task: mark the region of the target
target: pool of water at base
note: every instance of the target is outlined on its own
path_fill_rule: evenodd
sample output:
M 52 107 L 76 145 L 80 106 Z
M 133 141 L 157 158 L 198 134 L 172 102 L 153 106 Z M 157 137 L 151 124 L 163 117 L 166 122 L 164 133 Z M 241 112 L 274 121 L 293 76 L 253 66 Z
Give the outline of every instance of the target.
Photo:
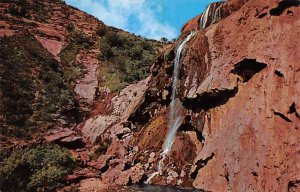
M 153 185 L 141 184 L 143 185 L 138 185 L 126 186 L 120 187 L 112 191 L 117 192 L 202 192 L 202 190 L 191 189 L 183 188 L 172 187 L 168 186 Z

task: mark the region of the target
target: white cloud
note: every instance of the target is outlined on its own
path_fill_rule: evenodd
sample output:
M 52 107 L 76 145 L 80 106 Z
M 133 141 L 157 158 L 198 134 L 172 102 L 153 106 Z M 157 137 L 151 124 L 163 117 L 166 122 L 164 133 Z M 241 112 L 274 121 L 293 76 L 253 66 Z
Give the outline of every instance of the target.
M 65 0 L 69 4 L 78 7 L 78 8 L 91 14 L 98 18 L 108 25 L 114 26 L 134 33 L 148 38 L 159 39 L 163 37 L 170 39 L 176 38 L 176 30 L 171 26 L 158 20 L 156 16 L 158 10 L 155 10 L 154 6 L 151 6 L 150 1 L 146 0 Z

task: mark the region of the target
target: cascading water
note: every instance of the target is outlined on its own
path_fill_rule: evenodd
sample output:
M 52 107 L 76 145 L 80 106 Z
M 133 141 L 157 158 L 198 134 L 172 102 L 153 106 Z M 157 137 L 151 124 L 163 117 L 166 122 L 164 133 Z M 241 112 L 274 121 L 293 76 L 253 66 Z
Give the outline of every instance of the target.
M 209 4 L 205 11 L 201 16 L 200 21 L 200 29 L 204 29 L 206 27 L 208 19 L 208 17 L 210 10 L 212 4 Z
M 222 17 L 221 9 L 223 2 L 217 2 L 209 4 L 204 12 L 201 16 L 200 21 L 200 29 L 204 29 L 212 24 L 213 24 L 220 20 Z
M 182 122 L 182 118 L 181 117 L 178 113 L 178 111 L 175 98 L 176 98 L 176 90 L 177 84 L 180 68 L 180 64 L 181 54 L 183 50 L 185 45 L 195 33 L 193 30 L 186 38 L 185 38 L 178 48 L 176 53 L 173 72 L 173 80 L 172 87 L 171 100 L 169 118 L 168 126 L 168 130 L 166 138 L 162 147 L 163 150 L 161 154 L 161 158 L 158 164 L 158 170 L 151 175 L 146 182 L 146 184 L 150 182 L 152 178 L 159 174 L 160 174 L 162 166 L 163 166 L 163 162 L 170 150 L 174 141 L 176 134 L 177 131 Z

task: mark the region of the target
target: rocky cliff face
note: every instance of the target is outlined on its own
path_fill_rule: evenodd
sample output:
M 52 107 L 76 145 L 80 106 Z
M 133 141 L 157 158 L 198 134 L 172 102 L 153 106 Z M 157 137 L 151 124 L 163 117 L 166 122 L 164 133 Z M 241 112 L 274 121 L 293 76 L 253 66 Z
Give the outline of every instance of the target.
M 134 170 L 139 169 L 145 173 L 144 177 L 140 174 L 140 182 L 157 169 L 162 144 L 166 136 L 172 78 L 172 72 L 176 48 L 190 30 L 198 30 L 193 38 L 189 41 L 183 54 L 178 98 L 182 102 L 181 111 L 185 121 L 181 126 L 171 151 L 166 159 L 161 173 L 152 179 L 150 183 L 170 185 L 188 186 L 209 191 L 299 191 L 299 127 L 300 123 L 299 114 L 299 82 L 298 78 L 299 65 L 297 61 L 299 57 L 297 53 L 300 49 L 298 43 L 294 40 L 299 34 L 299 1 L 236 1 L 232 0 L 212 7 L 218 11 L 210 11 L 206 24 L 201 26 L 202 15 L 195 18 L 184 26 L 181 38 L 169 49 L 162 54 L 156 61 L 152 71 L 153 78 L 143 100 L 136 111 L 129 118 L 132 127 L 136 129 L 129 145 L 132 150 L 127 154 L 115 149 L 114 154 L 117 159 L 123 159 L 118 164 L 111 165 L 105 174 L 105 178 L 115 171 L 124 173 L 109 182 L 124 183 L 137 182 L 137 176 Z M 114 142 L 111 147 L 120 145 L 127 146 L 123 139 Z M 214 12 L 218 12 L 216 19 Z
M 108 188 L 114 185 L 125 185 L 145 182 L 150 175 L 157 170 L 163 143 L 167 133 L 171 96 L 174 61 L 177 48 L 190 31 L 195 30 L 195 34 L 186 45 L 181 58 L 181 67 L 177 89 L 177 108 L 184 121 L 180 126 L 170 153 L 163 162 L 162 171 L 149 183 L 186 187 L 192 187 L 206 191 L 298 191 L 300 184 L 300 165 L 299 161 L 300 139 L 300 110 L 299 55 L 300 47 L 296 41 L 300 34 L 300 17 L 299 0 L 260 0 L 231 0 L 209 6 L 207 11 L 188 22 L 182 29 L 182 34 L 173 45 L 169 45 L 157 56 L 151 69 L 151 76 L 126 87 L 122 84 L 120 93 L 108 91 L 102 86 L 95 93 L 94 88 L 98 81 L 94 71 L 100 71 L 103 76 L 110 68 L 107 64 L 115 62 L 119 57 L 112 57 L 110 52 L 100 56 L 100 60 L 94 56 L 99 53 L 98 41 L 93 32 L 102 24 L 73 8 L 68 18 L 74 18 L 74 26 L 92 39 L 86 42 L 89 49 L 81 48 L 76 56 L 76 62 L 82 63 L 87 72 L 74 80 L 71 94 L 79 96 L 78 107 L 87 106 L 88 115 L 80 121 L 74 122 L 72 126 L 67 124 L 65 129 L 51 131 L 45 139 L 72 149 L 78 135 L 82 138 L 84 147 L 73 152 L 81 164 L 79 170 L 68 176 L 69 182 L 79 183 L 81 191 L 88 191 L 92 188 Z M 19 22 L 26 22 L 26 27 L 34 37 L 53 57 L 52 63 L 63 64 L 62 54 L 69 56 L 69 49 L 62 49 L 61 40 L 70 41 L 63 35 L 57 33 L 56 38 L 48 38 L 56 34 L 53 29 L 49 34 L 49 24 L 38 27 L 23 19 Z M 20 27 L 13 27 L 10 17 L 2 22 L 1 34 L 9 36 L 19 33 Z M 121 84 L 111 80 L 123 78 L 121 73 L 114 73 L 100 81 L 113 90 L 115 84 Z M 33 97 L 27 96 L 29 102 L 34 102 Z M 51 27 L 59 28 L 56 22 Z M 99 101 L 95 102 L 94 97 L 99 97 Z M 92 31 L 86 27 L 92 25 Z M 102 42 L 110 38 L 106 36 Z M 129 46 L 125 42 L 124 49 Z M 98 33 L 102 34 L 100 27 Z M 75 149 L 79 146 L 76 142 Z

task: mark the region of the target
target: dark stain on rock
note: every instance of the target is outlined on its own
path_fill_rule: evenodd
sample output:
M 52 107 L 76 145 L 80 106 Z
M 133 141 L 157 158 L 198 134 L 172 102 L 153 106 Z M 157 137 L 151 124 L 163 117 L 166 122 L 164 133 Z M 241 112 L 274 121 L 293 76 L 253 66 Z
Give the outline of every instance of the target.
M 267 64 L 259 62 L 255 59 L 250 59 L 246 58 L 234 65 L 234 69 L 230 72 L 236 74 L 242 78 L 243 82 L 248 82 L 254 75 L 262 70 L 267 67 Z
M 279 70 L 275 70 L 274 74 L 278 76 L 279 77 L 284 78 L 284 76 Z
M 299 188 L 300 186 L 300 180 L 297 180 L 293 181 L 289 181 L 288 184 L 288 191 L 296 190 L 295 191 L 297 190 L 294 188 Z
M 199 160 L 195 163 L 197 167 L 196 168 L 191 174 L 190 176 L 192 179 L 196 179 L 197 176 L 200 169 L 201 169 L 208 164 L 208 162 L 214 158 L 215 154 L 213 152 L 210 156 L 205 159 L 201 159 Z
M 197 112 L 202 109 L 207 110 L 211 109 L 224 104 L 231 98 L 235 96 L 238 91 L 238 87 L 233 88 L 235 89 L 215 90 L 212 92 L 206 92 L 200 95 L 199 95 L 195 98 L 185 98 L 183 101 L 183 106 L 188 109 L 192 110 L 193 112 Z
M 278 6 L 270 10 L 270 14 L 273 16 L 279 16 L 287 9 L 291 7 L 298 7 L 300 5 L 300 1 L 298 0 L 281 0 L 278 4 Z
M 283 114 L 279 112 L 274 111 L 274 115 L 276 115 L 280 117 L 285 121 L 288 122 L 292 122 L 290 119 Z
M 300 115 L 297 111 L 296 109 L 296 105 L 295 102 L 293 103 L 292 104 L 289 108 L 289 110 L 288 114 L 292 114 L 295 113 L 295 116 L 299 119 L 300 119 Z

